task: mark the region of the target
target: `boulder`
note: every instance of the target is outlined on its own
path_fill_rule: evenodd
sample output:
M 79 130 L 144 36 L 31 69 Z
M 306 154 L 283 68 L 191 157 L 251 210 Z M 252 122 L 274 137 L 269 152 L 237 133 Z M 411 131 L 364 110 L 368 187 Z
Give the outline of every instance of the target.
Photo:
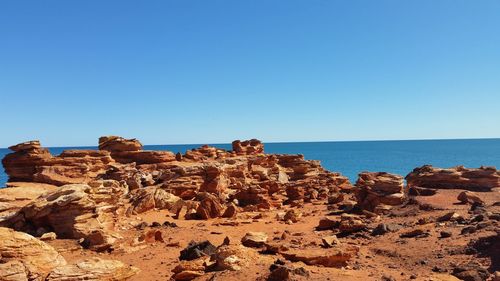
M 264 246 L 267 241 L 268 237 L 266 233 L 262 232 L 248 232 L 241 240 L 241 242 L 244 246 L 249 247 L 254 247 L 258 248 Z
M 473 204 L 475 203 L 480 205 L 484 205 L 485 203 L 478 194 L 470 191 L 462 191 L 457 197 L 458 200 L 463 203 L 466 204 L 468 203 Z
M 384 172 L 364 172 L 359 174 L 359 177 L 356 183 L 355 194 L 358 204 L 362 208 L 372 212 L 377 211 L 379 205 L 400 205 L 405 201 L 404 182 L 403 177 L 401 176 Z

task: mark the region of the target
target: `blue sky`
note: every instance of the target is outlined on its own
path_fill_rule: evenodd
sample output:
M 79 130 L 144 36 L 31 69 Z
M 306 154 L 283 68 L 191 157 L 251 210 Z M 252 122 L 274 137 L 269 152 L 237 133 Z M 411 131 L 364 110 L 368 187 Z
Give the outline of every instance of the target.
M 99 136 L 113 134 L 139 138 L 145 144 L 216 143 L 255 137 L 267 141 L 355 140 L 500 137 L 500 1 L 427 0 L 415 1 L 338 0 L 334 1 L 232 1 L 55 1 L 0 1 L 0 147 L 31 139 L 39 139 L 48 146 L 95 145 Z

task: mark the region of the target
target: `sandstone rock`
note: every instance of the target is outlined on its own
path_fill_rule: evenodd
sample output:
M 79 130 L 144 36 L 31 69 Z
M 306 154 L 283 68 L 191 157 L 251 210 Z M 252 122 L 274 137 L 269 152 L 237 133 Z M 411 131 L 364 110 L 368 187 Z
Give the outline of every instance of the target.
M 282 253 L 283 257 L 288 260 L 295 262 L 301 261 L 308 265 L 319 265 L 327 267 L 339 267 L 345 265 L 347 261 L 351 260 L 354 256 L 357 251 L 353 248 L 349 249 L 341 250 L 324 249 L 320 250 L 318 249 L 296 250 L 292 250 Z
M 242 239 L 241 241 L 244 246 L 250 247 L 254 247 L 258 248 L 264 246 L 264 245 L 267 241 L 268 237 L 266 233 L 262 232 L 248 232 Z
M 500 173 L 493 167 L 481 167 L 477 169 L 470 169 L 462 166 L 446 169 L 439 168 L 429 165 L 425 165 L 415 169 L 406 176 L 407 183 L 409 187 L 416 186 L 428 188 L 447 189 L 452 189 L 456 188 L 465 189 L 473 191 L 487 191 L 500 186 Z
M 462 216 L 455 212 L 449 212 L 442 216 L 437 218 L 437 221 L 441 222 L 450 221 L 463 221 L 464 219 Z
M 185 261 L 187 260 L 181 260 L 180 262 L 172 271 L 174 274 L 172 278 L 179 281 L 188 281 L 204 275 L 205 271 L 205 263 L 203 259 L 197 259 L 193 260 Z
M 66 261 L 55 249 L 41 241 L 25 233 L 15 231 L 11 229 L 0 227 L 0 270 L 0 280 L 44 280 L 48 273 L 55 267 L 65 265 Z
M 264 146 L 261 141 L 260 141 L 256 139 L 252 139 L 250 140 L 244 141 L 236 140 L 232 142 L 232 146 L 233 150 L 236 154 L 243 155 L 256 154 L 263 153 L 264 151 Z
M 302 216 L 302 214 L 299 210 L 295 209 L 289 209 L 284 216 L 284 220 L 286 221 L 290 221 L 294 223 L 298 222 Z
M 196 211 L 196 214 L 198 218 L 203 219 L 207 219 L 221 217 L 223 213 L 223 206 L 220 202 L 218 198 L 211 194 L 205 192 L 203 193 L 199 193 L 198 195 L 200 202 L 200 203 Z
M 463 191 L 458 195 L 457 199 L 461 202 L 465 204 L 469 203 L 473 204 L 474 203 L 482 205 L 486 204 L 485 203 L 479 196 L 479 195 L 473 192 L 469 191 Z
M 57 235 L 53 232 L 47 232 L 49 233 L 44 233 L 40 238 L 40 240 L 45 241 L 51 241 L 56 239 L 57 237 Z
M 137 213 L 142 213 L 149 210 L 155 209 L 164 209 L 172 211 L 175 214 L 182 205 L 182 199 L 160 188 L 154 187 L 149 187 L 147 188 L 142 188 L 131 191 L 128 196 L 130 199 L 131 205 L 127 212 L 128 214 Z
M 216 252 L 212 257 L 212 259 L 215 263 L 215 270 L 221 270 L 219 271 L 225 270 L 238 271 L 242 269 L 242 267 L 247 267 L 249 264 L 247 257 L 249 256 L 248 250 L 244 247 L 240 245 L 225 245 L 218 248 Z
M 328 248 L 332 247 L 336 245 L 340 245 L 340 241 L 338 239 L 336 235 L 331 235 L 322 238 L 322 243 L 323 247 Z
M 113 152 L 130 151 L 137 151 L 142 150 L 142 144 L 138 140 L 134 139 L 125 139 L 121 137 L 117 136 L 104 136 L 99 138 L 99 150 L 105 150 Z
M 56 157 L 52 156 L 48 150 L 41 147 L 38 141 L 33 141 L 11 147 L 15 152 L 5 156 L 2 162 L 10 182 L 20 181 L 45 183 L 57 185 L 61 185 L 73 183 L 86 183 L 93 180 L 99 175 L 104 174 L 109 165 L 114 162 L 109 152 L 103 151 L 81 150 L 77 151 L 71 150 L 65 151 Z
M 399 205 L 403 203 L 405 199 L 404 189 L 404 181 L 402 176 L 381 172 L 364 172 L 359 174 L 359 177 L 356 183 L 355 195 L 359 205 L 362 208 L 373 212 L 377 210 L 377 206 L 381 204 L 390 205 Z
M 116 240 L 114 230 L 114 215 L 113 211 L 119 207 L 118 202 L 121 197 L 126 193 L 126 188 L 115 181 L 103 181 L 91 183 L 92 186 L 84 184 L 75 184 L 62 186 L 53 192 L 43 195 L 30 204 L 23 207 L 16 215 L 1 223 L 4 225 L 11 226 L 23 231 L 34 233 L 36 229 L 41 227 L 52 230 L 61 238 L 79 239 L 84 238 L 84 245 L 96 250 L 104 250 L 109 248 Z
M 321 218 L 317 227 L 315 228 L 318 230 L 327 230 L 335 228 L 338 228 L 340 224 L 340 220 L 335 219 L 327 217 L 323 217 L 325 218 Z
M 77 264 L 64 265 L 56 267 L 47 277 L 46 281 L 71 281 L 84 280 L 107 281 L 118 281 L 125 280 L 133 276 L 140 271 L 137 268 L 126 265 L 119 261 L 113 260 L 106 260 L 98 258 L 92 258 L 75 263 Z

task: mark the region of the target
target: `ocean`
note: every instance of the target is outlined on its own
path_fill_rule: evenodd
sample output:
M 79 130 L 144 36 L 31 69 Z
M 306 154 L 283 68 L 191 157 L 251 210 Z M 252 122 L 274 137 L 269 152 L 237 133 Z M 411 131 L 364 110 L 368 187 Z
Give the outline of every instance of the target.
M 358 173 L 364 171 L 384 171 L 399 174 L 404 176 L 416 167 L 428 164 L 440 167 L 450 167 L 461 165 L 468 167 L 491 166 L 500 167 L 500 139 L 463 139 L 459 140 L 415 140 L 393 141 L 351 141 L 315 142 L 265 143 L 265 153 L 292 154 L 303 154 L 307 159 L 320 160 L 323 166 L 330 171 L 337 171 L 350 178 L 353 183 L 356 181 Z M 191 145 L 144 145 L 145 150 L 168 150 L 175 153 L 179 152 L 183 153 L 187 150 L 201 146 L 197 144 Z M 49 149 L 53 155 L 57 155 L 66 149 L 96 149 L 96 147 L 54 147 Z M 0 168 L 0 187 L 4 185 L 8 178 L 4 171 Z M 213 146 L 228 150 L 232 148 L 230 144 L 212 144 Z M 9 153 L 9 149 L 0 149 L 0 158 Z

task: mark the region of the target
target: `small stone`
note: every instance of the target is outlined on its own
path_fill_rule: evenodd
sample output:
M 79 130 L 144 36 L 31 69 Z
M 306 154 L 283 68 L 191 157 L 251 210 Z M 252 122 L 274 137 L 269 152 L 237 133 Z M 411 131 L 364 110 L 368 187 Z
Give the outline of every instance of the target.
M 443 238 L 447 238 L 452 236 L 452 233 L 448 231 L 441 231 L 440 233 L 440 237 Z
M 52 232 L 47 232 L 49 233 L 44 233 L 40 238 L 40 240 L 45 241 L 51 241 L 56 239 L 57 237 L 56 233 Z
M 262 232 L 248 232 L 242 239 L 241 241 L 244 246 L 249 247 L 254 247 L 258 248 L 264 246 L 264 245 L 267 241 L 268 237 L 266 233 Z

